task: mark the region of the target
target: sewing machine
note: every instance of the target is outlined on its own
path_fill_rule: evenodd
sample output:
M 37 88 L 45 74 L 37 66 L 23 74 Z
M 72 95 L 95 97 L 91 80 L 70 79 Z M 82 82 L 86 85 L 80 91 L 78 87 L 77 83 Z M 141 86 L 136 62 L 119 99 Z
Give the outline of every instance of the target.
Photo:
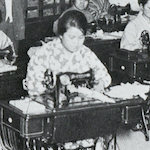
M 128 14 L 130 13 L 131 9 L 130 10 L 130 6 L 128 3 L 127 5 L 123 7 L 124 6 L 117 6 L 113 4 L 111 5 L 110 6 L 108 10 L 109 15 L 110 15 L 113 17 L 109 19 L 110 18 L 106 19 L 105 17 L 100 18 L 97 20 L 97 24 L 99 28 L 106 32 L 121 31 L 123 31 L 125 27 L 128 22 Z M 123 18 L 122 16 L 124 15 L 125 17 Z
M 89 88 L 89 89 L 93 87 L 94 81 L 92 69 L 88 71 L 83 73 L 72 73 L 70 72 L 62 73 L 57 76 L 56 89 L 55 94 L 56 92 L 56 107 L 67 106 L 70 104 L 75 105 L 79 102 L 79 103 L 83 102 L 83 99 L 77 100 L 76 102 L 75 98 L 79 96 L 77 92 L 70 92 L 68 88 L 69 84 L 70 84 L 77 88 L 78 87 L 85 87 Z M 63 98 L 62 97 L 63 94 L 65 97 L 65 99 Z

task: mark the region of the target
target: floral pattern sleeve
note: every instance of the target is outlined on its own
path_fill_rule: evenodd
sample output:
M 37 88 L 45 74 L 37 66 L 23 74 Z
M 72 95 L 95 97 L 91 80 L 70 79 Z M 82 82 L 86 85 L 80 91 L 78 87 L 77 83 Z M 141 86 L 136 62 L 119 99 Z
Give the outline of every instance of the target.
M 28 66 L 26 78 L 26 84 L 29 95 L 33 96 L 34 95 L 39 95 L 43 93 L 46 89 L 46 88 L 43 84 L 44 78 L 44 74 L 46 70 L 48 67 L 48 56 L 45 50 L 45 47 L 42 47 L 38 49 L 34 56 L 32 56 L 28 64 Z

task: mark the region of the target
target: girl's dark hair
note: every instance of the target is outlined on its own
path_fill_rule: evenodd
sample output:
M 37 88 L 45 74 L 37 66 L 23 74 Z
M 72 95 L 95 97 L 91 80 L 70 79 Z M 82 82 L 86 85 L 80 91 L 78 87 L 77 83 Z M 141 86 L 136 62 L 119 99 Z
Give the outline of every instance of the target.
M 141 3 L 143 7 L 149 0 L 138 0 L 138 4 L 140 5 Z
M 68 29 L 71 27 L 75 27 L 82 31 L 85 36 L 87 29 L 87 20 L 85 16 L 82 12 L 75 10 L 71 10 L 69 11 L 68 11 L 65 13 L 64 14 L 59 20 L 58 23 L 58 35 L 63 35 L 67 30 Z

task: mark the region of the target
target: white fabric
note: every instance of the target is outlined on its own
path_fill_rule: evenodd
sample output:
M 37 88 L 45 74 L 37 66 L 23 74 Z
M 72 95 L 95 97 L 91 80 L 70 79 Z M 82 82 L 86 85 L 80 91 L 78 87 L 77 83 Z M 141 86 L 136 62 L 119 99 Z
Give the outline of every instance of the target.
M 137 96 L 139 96 L 143 98 L 144 99 L 148 98 L 147 97 L 146 93 L 148 93 L 150 88 L 150 86 L 148 85 L 144 85 L 138 82 L 135 82 L 131 84 L 129 83 L 123 84 L 125 83 L 121 83 L 121 85 L 114 86 L 109 89 L 111 90 L 105 93 L 105 94 L 110 96 L 111 97 L 118 98 L 126 100 L 127 99 L 131 99 Z
M 126 27 L 123 34 L 121 41 L 120 48 L 126 49 L 132 51 L 134 51 L 136 49 L 141 49 L 142 47 L 142 43 L 140 37 L 141 37 L 141 33 L 145 30 L 149 32 L 149 36 L 150 34 L 150 23 L 148 23 L 148 22 L 143 16 L 141 12 L 140 12 L 137 17 L 133 20 L 130 21 Z
M 22 100 L 18 99 L 20 100 L 13 100 L 9 101 L 9 105 L 10 104 L 15 107 L 19 109 L 25 114 L 37 114 L 46 113 L 46 111 L 45 106 L 35 101 L 32 101 L 30 98 L 26 97 L 26 98 Z
M 6 16 L 5 21 L 9 20 L 10 23 L 13 22 L 12 9 L 12 0 L 5 0 Z
M 111 98 L 108 97 L 102 93 L 100 93 L 96 91 L 89 89 L 85 87 L 81 87 L 75 88 L 77 87 L 70 87 L 72 88 L 68 89 L 71 93 L 76 92 L 84 95 L 84 97 L 87 97 L 91 99 L 92 98 L 99 100 L 102 102 L 115 103 L 115 101 Z
M 10 71 L 16 71 L 17 70 L 17 66 L 13 65 L 7 64 L 7 60 L 6 62 L 3 58 L 1 61 L 0 59 L 0 73 L 2 73 Z
M 116 32 L 118 31 L 112 32 L 103 32 L 103 30 L 97 30 L 96 32 L 86 36 L 89 37 L 90 37 L 94 39 L 110 40 L 122 39 L 121 38 L 123 34 L 123 31 Z

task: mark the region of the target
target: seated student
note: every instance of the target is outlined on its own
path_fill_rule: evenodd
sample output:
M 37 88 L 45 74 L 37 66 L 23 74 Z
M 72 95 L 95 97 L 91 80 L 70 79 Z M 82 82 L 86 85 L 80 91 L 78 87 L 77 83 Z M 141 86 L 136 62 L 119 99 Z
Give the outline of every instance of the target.
M 62 15 L 67 12 L 71 10 L 76 10 L 80 11 L 84 14 L 86 18 L 88 23 L 90 23 L 96 21 L 100 18 L 103 18 L 103 16 L 106 20 L 111 19 L 111 21 L 113 17 L 112 16 L 108 14 L 108 9 L 109 11 L 110 4 L 108 0 L 74 0 L 73 3 L 72 7 L 63 12 L 61 16 L 54 22 L 53 27 L 53 32 L 57 35 L 58 22 L 59 18 L 61 18 Z
M 86 29 L 87 25 L 87 21 L 84 15 L 80 12 L 75 10 L 72 10 L 67 12 L 59 19 L 58 28 L 58 38 L 55 38 L 54 40 L 47 43 L 42 46 L 32 55 L 28 65 L 27 73 L 26 78 L 26 84 L 28 92 L 30 96 L 37 96 L 45 92 L 46 88 L 43 83 L 45 79 L 44 78 L 44 74 L 48 68 L 49 69 L 50 69 L 53 74 L 54 77 L 61 72 L 73 72 L 82 73 L 87 71 L 90 69 L 92 69 L 94 73 L 95 81 L 94 89 L 100 92 L 110 85 L 111 81 L 111 78 L 107 70 L 102 63 L 92 51 L 87 47 L 83 44 L 85 39 Z
M 45 81 L 45 77 L 44 77 L 46 70 L 50 70 L 53 75 L 54 82 L 51 88 L 51 90 L 53 90 L 55 85 L 56 85 L 55 79 L 57 74 L 65 72 L 83 73 L 91 69 L 93 70 L 94 77 L 95 81 L 93 87 L 93 89 L 99 92 L 103 92 L 105 88 L 109 86 L 111 82 L 111 78 L 106 68 L 105 67 L 95 54 L 87 47 L 82 43 L 84 43 L 87 24 L 87 21 L 84 15 L 79 11 L 75 10 L 72 10 L 67 12 L 59 19 L 58 26 L 58 34 L 59 36 L 52 41 L 49 42 L 43 45 L 32 55 L 28 64 L 26 79 L 25 83 L 25 87 L 30 97 L 37 97 L 37 98 L 42 94 L 46 92 L 47 88 L 44 83 Z
M 143 41 L 142 43 L 143 34 L 146 33 L 149 35 L 150 31 L 150 0 L 138 0 L 138 2 L 140 6 L 141 10 L 136 18 L 130 21 L 127 25 L 124 31 L 121 41 L 120 48 L 122 49 L 126 49 L 132 51 L 136 50 L 137 49 L 142 49 L 143 47 Z

